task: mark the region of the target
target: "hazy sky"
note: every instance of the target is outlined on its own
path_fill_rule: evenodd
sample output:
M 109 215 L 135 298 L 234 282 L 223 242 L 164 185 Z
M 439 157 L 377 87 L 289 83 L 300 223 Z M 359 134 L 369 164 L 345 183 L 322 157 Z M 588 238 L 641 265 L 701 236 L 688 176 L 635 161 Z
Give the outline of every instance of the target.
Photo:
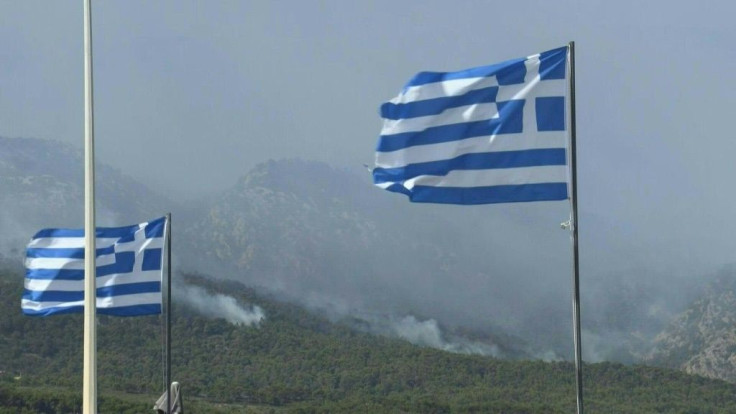
M 217 191 L 232 185 L 255 164 L 270 159 L 297 157 L 357 168 L 371 162 L 380 124 L 377 107 L 395 95 L 412 74 L 421 70 L 455 70 L 528 55 L 576 42 L 581 250 L 584 271 L 592 267 L 633 268 L 645 264 L 654 272 L 710 271 L 734 259 L 736 224 L 733 213 L 736 141 L 732 135 L 736 63 L 734 3 L 727 1 L 697 2 L 647 1 L 246 1 L 109 1 L 93 1 L 96 150 L 99 159 L 169 195 Z M 82 57 L 82 1 L 15 1 L 0 1 L 0 136 L 56 139 L 81 147 L 83 142 Z M 514 207 L 494 206 L 487 211 L 508 213 Z M 533 214 L 547 207 L 522 207 Z M 564 204 L 552 203 L 564 215 Z

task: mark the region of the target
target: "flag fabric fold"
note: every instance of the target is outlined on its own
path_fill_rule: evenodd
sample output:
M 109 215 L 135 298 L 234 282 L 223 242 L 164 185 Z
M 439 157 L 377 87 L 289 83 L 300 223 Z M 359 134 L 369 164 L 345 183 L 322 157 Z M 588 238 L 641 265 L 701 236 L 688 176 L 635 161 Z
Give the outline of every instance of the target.
M 161 313 L 162 295 L 161 285 L 162 275 L 162 262 L 166 221 L 163 217 L 152 221 L 130 226 L 96 229 L 96 301 L 98 313 L 121 316 L 134 316 Z M 27 247 L 25 265 L 26 269 L 25 286 L 21 301 L 23 314 L 40 316 L 69 313 L 82 313 L 84 309 L 84 270 L 85 242 L 83 229 L 44 229 L 34 235 Z
M 422 72 L 413 77 L 398 96 L 382 105 L 383 128 L 377 145 L 375 167 L 372 172 L 375 185 L 386 190 L 406 194 L 414 202 L 461 204 L 478 204 L 568 199 L 566 108 L 568 88 L 566 68 L 569 48 L 563 47 L 527 57 L 456 72 Z

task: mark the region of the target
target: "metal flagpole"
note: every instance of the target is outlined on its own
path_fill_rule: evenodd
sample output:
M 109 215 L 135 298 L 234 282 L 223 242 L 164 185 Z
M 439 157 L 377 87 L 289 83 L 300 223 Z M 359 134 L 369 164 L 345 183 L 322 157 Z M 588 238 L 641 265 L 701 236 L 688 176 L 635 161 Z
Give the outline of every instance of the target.
M 166 368 L 165 372 L 166 380 L 166 413 L 170 414 L 172 406 L 171 397 L 171 308 L 171 251 L 171 213 L 166 213 L 166 241 L 167 273 L 166 306 Z
M 570 154 L 571 176 L 571 197 L 572 215 L 571 219 L 573 252 L 573 309 L 574 329 L 573 333 L 575 346 L 575 362 L 577 397 L 577 414 L 583 414 L 583 393 L 582 360 L 580 304 L 579 269 L 578 231 L 577 194 L 577 175 L 576 152 L 576 124 L 575 101 L 575 56 L 574 41 L 569 42 L 570 72 Z
M 95 219 L 94 192 L 95 188 L 94 171 L 94 138 L 93 105 L 92 58 L 91 11 L 91 0 L 83 0 L 84 28 L 84 92 L 85 124 L 84 128 L 85 136 L 85 255 L 84 272 L 85 276 L 84 315 L 84 363 L 83 386 L 83 414 L 97 414 L 96 348 L 96 243 L 95 238 L 96 232 Z

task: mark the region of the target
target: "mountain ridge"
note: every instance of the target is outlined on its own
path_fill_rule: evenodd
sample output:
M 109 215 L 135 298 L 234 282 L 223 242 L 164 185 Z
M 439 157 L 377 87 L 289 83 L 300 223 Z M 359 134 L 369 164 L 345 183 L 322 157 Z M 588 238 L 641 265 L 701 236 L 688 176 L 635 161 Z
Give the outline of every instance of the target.
M 493 247 L 510 242 L 526 253 L 537 249 L 536 236 L 546 236 L 548 229 L 530 229 L 530 233 L 517 241 L 492 237 L 508 230 L 504 208 L 491 216 L 481 209 L 426 208 L 372 186 L 368 178 L 322 163 L 295 159 L 263 162 L 237 180 L 228 190 L 194 203 L 176 203 L 111 168 L 99 165 L 98 208 L 100 225 L 122 225 L 156 217 L 163 211 L 173 211 L 175 267 L 237 281 L 303 306 L 333 321 L 347 321 L 356 330 L 408 340 L 414 343 L 462 353 L 473 352 L 507 358 L 570 359 L 568 295 L 544 268 L 527 267 L 518 257 L 503 257 Z M 53 141 L 0 137 L 0 191 L 7 196 L 0 198 L 0 254 L 21 263 L 25 241 L 41 227 L 81 226 L 82 196 L 81 152 Z M 656 296 L 658 284 L 648 284 L 633 274 L 623 278 L 613 275 L 585 288 L 599 296 L 594 303 L 584 297 L 584 358 L 601 351 L 594 360 L 611 359 L 631 363 L 644 362 L 689 370 L 665 357 L 645 359 L 655 327 L 670 315 L 661 309 L 667 298 Z M 510 216 L 514 226 L 524 221 L 524 205 Z M 736 367 L 726 367 L 719 377 L 728 379 Z M 724 350 L 710 354 L 721 359 L 731 358 Z M 700 363 L 714 365 L 712 357 Z M 544 259 L 555 255 L 548 251 Z

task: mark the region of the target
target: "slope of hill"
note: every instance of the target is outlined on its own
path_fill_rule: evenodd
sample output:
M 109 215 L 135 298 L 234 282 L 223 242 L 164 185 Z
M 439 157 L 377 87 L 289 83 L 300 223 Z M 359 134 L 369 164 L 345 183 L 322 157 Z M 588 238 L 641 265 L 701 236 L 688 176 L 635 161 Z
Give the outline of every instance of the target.
M 298 307 L 263 297 L 235 282 L 215 282 L 191 275 L 185 282 L 215 294 L 230 295 L 241 306 L 257 303 L 266 315 L 259 325 L 245 326 L 199 316 L 185 306 L 175 306 L 173 371 L 174 379 L 181 382 L 186 396 L 200 402 L 228 403 L 244 412 L 247 403 L 291 412 L 397 412 L 438 413 L 443 412 L 566 413 L 574 410 L 574 368 L 568 363 L 505 361 L 487 357 L 459 355 L 411 345 L 407 342 L 363 334 L 315 316 Z M 0 271 L 0 310 L 5 316 L 0 322 L 0 399 L 12 395 L 16 398 L 37 398 L 45 389 L 78 390 L 81 385 L 81 314 L 36 318 L 22 316 L 18 308 L 22 277 L 17 269 Z M 736 387 L 727 383 L 656 368 L 624 366 L 606 363 L 586 366 L 586 398 L 590 411 L 600 413 L 732 412 L 736 407 L 733 397 Z M 161 328 L 158 317 L 108 318 L 100 316 L 98 334 L 98 377 L 100 394 L 129 393 L 155 398 L 161 386 L 160 339 Z
M 182 267 L 244 282 L 321 312 L 335 320 L 354 316 L 370 332 L 395 333 L 395 329 L 376 326 L 378 321 L 407 321 L 421 319 L 421 323 L 461 326 L 459 321 L 473 310 L 447 293 L 446 286 L 478 273 L 471 260 L 463 260 L 463 251 L 457 229 L 443 223 L 443 218 L 421 208 L 407 215 L 404 199 L 376 197 L 376 190 L 367 179 L 320 163 L 297 160 L 264 162 L 248 173 L 231 189 L 213 200 L 180 238 L 183 250 L 196 253 L 182 259 Z M 530 356 L 520 338 L 505 338 L 504 331 L 487 320 L 480 333 L 484 340 L 477 348 L 508 357 Z M 412 335 L 418 342 L 428 344 L 429 336 Z
M 47 227 L 82 227 L 84 206 L 84 177 L 82 152 L 62 143 L 41 139 L 0 137 L 0 226 L 0 255 L 21 256 L 26 243 L 37 230 Z M 97 223 L 101 226 L 111 226 L 129 224 L 162 216 L 171 203 L 136 181 L 101 163 L 96 168 Z
M 702 297 L 697 300 L 684 312 L 677 317 L 656 339 L 654 351 L 646 358 L 648 363 L 684 370 L 689 373 L 736 382 L 736 267 L 722 269 L 717 280 L 709 285 Z

